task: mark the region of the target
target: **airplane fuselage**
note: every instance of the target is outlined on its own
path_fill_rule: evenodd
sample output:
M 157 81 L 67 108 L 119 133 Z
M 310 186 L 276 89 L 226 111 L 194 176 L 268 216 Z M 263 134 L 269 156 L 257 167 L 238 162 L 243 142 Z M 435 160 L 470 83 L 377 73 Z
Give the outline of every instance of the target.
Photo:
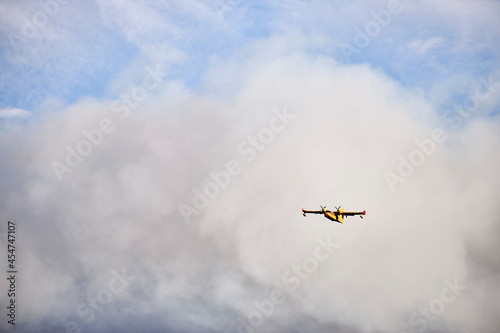
M 339 218 L 342 219 L 341 216 L 342 215 L 338 215 L 331 211 L 325 210 L 324 211 L 324 216 L 328 219 L 336 222 L 343 223 L 343 221 L 340 221 Z

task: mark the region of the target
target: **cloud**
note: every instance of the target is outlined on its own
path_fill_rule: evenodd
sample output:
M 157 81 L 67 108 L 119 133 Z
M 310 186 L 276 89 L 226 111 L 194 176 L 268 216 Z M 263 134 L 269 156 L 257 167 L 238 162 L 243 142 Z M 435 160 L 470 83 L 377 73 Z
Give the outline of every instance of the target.
M 177 2 L 67 3 L 31 39 L 17 39 L 15 52 L 8 37 L 16 35 L 45 2 L 16 2 L 1 4 L 5 69 L 0 88 L 5 96 L 0 119 L 27 119 L 23 122 L 5 121 L 0 132 L 0 213 L 17 224 L 19 260 L 18 330 L 22 332 L 70 331 L 93 332 L 199 332 L 244 331 L 253 321 L 256 332 L 448 332 L 498 332 L 499 267 L 493 254 L 498 253 L 499 144 L 498 93 L 497 60 L 495 2 L 482 2 L 485 6 L 460 2 L 404 2 L 404 8 L 361 53 L 355 64 L 342 63 L 337 43 L 352 41 L 356 28 L 362 29 L 387 7 L 388 1 L 323 3 L 314 1 L 272 1 L 261 6 L 231 2 L 188 1 Z M 300 208 L 318 209 L 320 205 L 367 211 L 365 219 L 349 218 L 341 225 L 317 216 L 302 217 Z M 340 245 L 325 261 L 314 260 L 319 239 Z M 479 104 L 468 118 L 456 111 L 457 95 L 466 96 L 458 105 L 471 109 L 474 95 Z M 146 79 L 147 67 L 166 71 L 158 86 Z M 392 192 L 385 175 L 388 171 L 398 176 L 405 167 L 408 175 L 400 177 Z M 276 289 L 283 291 L 283 302 L 268 303 Z M 467 287 L 449 294 L 446 281 Z M 437 129 L 443 129 L 444 142 L 430 141 Z M 53 163 L 66 167 L 60 182 Z M 188 220 L 180 206 L 191 207 Z M 7 321 L 0 321 L 0 330 L 7 330 Z M 205 192 L 204 204 L 194 202 Z
M 144 331 L 236 331 L 239 319 L 245 320 L 275 287 L 284 291 L 286 299 L 258 328 L 263 331 L 288 332 L 299 326 L 304 330 L 328 328 L 354 332 L 415 330 L 408 317 L 440 296 L 446 279 L 467 284 L 467 290 L 428 326 L 451 332 L 473 330 L 495 331 L 500 323 L 487 312 L 480 311 L 481 305 L 494 309 L 499 286 L 494 278 L 496 267 L 487 254 L 499 252 L 495 241 L 480 244 L 484 236 L 497 231 L 496 202 L 499 194 L 495 176 L 500 163 L 497 157 L 499 127 L 486 119 L 475 119 L 459 134 L 447 129 L 449 139 L 392 193 L 388 187 L 383 172 L 397 170 L 399 154 L 407 158 L 416 146 L 414 141 L 427 139 L 437 125 L 434 108 L 416 91 L 406 88 L 367 65 L 340 65 L 325 56 L 310 56 L 278 36 L 224 62 L 220 60 L 204 79 L 204 90 L 211 94 L 189 92 L 180 100 L 169 97 L 167 81 L 160 89 L 161 94 L 150 95 L 122 121 L 112 108 L 111 101 L 82 100 L 57 113 L 48 113 L 26 134 L 7 127 L 6 142 L 17 142 L 26 160 L 23 168 L 7 170 L 17 175 L 2 209 L 2 215 L 16 217 L 26 259 L 18 261 L 25 281 L 39 282 L 19 284 L 22 323 L 33 331 L 60 330 L 71 321 L 84 331 L 130 330 L 139 327 Z M 179 210 L 179 204 L 193 205 L 194 189 L 201 189 L 210 179 L 210 172 L 220 172 L 233 158 L 240 162 L 241 172 L 187 224 Z M 69 175 L 59 182 L 50 163 L 56 160 L 64 164 L 68 146 L 75 148 L 85 137 L 82 131 L 96 128 L 105 116 L 116 126 Z M 295 291 L 282 275 L 313 254 L 318 238 L 328 236 L 341 247 L 302 282 Z M 256 152 L 251 162 L 237 148 L 269 127 L 275 110 L 285 108 L 296 117 Z M 350 218 L 341 226 L 314 215 L 304 220 L 300 208 L 316 209 L 321 204 L 342 205 L 351 210 L 367 210 L 366 219 Z M 232 91 L 215 93 L 227 78 L 215 75 L 222 68 L 233 69 Z M 124 271 L 131 277 L 121 292 L 108 291 L 118 286 L 112 271 Z M 2 149 L 2 157 L 7 166 L 14 165 L 18 152 Z M 492 295 L 485 297 L 484 282 Z M 481 274 L 472 273 L 479 264 Z M 276 52 L 277 41 L 283 46 Z
M 31 114 L 30 112 L 22 109 L 16 108 L 11 108 L 7 109 L 4 109 L 0 110 L 0 118 L 6 119 L 21 118 L 26 118 L 30 116 Z
M 408 43 L 408 48 L 409 48 L 414 51 L 421 55 L 422 55 L 426 54 L 429 50 L 440 47 L 443 43 L 444 39 L 440 37 L 431 37 L 431 38 L 424 40 L 418 39 Z

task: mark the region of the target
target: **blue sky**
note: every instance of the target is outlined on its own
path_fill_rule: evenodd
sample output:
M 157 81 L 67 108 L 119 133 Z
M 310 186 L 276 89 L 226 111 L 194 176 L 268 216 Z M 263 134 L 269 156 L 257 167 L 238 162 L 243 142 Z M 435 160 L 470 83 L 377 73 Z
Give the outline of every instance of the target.
M 244 46 L 274 35 L 299 35 L 307 41 L 301 46 L 306 52 L 328 56 L 343 64 L 367 64 L 382 71 L 405 86 L 416 87 L 428 92 L 437 85 L 454 77 L 472 78 L 497 71 L 499 51 L 494 21 L 498 3 L 492 1 L 482 1 L 482 6 L 472 6 L 464 1 L 454 3 L 443 1 L 440 5 L 414 1 L 401 1 L 397 6 L 397 14 L 390 14 L 387 27 L 379 25 L 380 30 L 368 44 L 350 57 L 345 57 L 340 47 L 343 42 L 355 46 L 356 28 L 364 32 L 367 24 L 383 11 L 387 12 L 388 1 L 325 2 L 320 1 L 264 2 L 221 1 L 216 4 L 197 2 L 158 4 L 144 2 L 144 14 L 153 11 L 155 17 L 135 15 L 133 4 L 118 10 L 119 5 L 92 3 L 82 4 L 71 1 L 48 10 L 52 15 L 38 27 L 32 25 L 43 8 L 35 1 L 13 2 L 5 1 L 2 10 L 10 18 L 3 21 L 1 48 L 2 80 L 1 89 L 2 93 L 1 108 L 20 108 L 35 112 L 46 98 L 56 98 L 66 105 L 85 97 L 114 98 L 108 86 L 126 69 L 148 58 L 153 49 L 145 49 L 146 44 L 156 49 L 160 44 L 181 55 L 178 60 L 164 59 L 172 68 L 172 78 L 183 81 L 189 89 L 196 90 L 211 58 L 227 59 Z M 22 36 L 30 31 L 26 19 L 36 30 L 29 39 Z
M 17 221 L 20 236 L 18 332 L 296 332 L 403 333 L 499 332 L 499 306 L 498 223 L 500 124 L 500 84 L 499 1 L 417 0 L 288 0 L 181 0 L 175 1 L 79 0 L 0 1 L 0 218 Z M 318 209 L 320 205 L 368 212 L 364 219 L 348 217 L 343 225 L 317 216 L 302 217 L 300 209 Z M 12 329 L 1 315 L 0 331 Z M 1 229 L 0 249 L 8 245 Z

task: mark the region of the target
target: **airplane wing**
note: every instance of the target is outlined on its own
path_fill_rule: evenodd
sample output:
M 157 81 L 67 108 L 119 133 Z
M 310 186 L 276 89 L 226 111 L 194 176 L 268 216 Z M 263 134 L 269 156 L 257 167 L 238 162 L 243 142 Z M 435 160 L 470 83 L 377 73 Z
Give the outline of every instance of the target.
M 324 214 L 324 212 L 322 211 L 314 211 L 306 210 L 302 209 L 303 214 L 307 213 L 318 214 Z
M 342 215 L 347 216 L 363 215 L 366 215 L 366 211 L 362 211 L 364 212 L 342 212 Z

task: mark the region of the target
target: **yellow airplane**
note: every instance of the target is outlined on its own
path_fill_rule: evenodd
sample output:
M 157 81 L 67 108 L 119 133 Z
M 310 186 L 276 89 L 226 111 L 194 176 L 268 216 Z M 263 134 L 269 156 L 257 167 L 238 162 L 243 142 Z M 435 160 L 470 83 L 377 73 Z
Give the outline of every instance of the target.
M 303 215 L 305 217 L 307 213 L 314 214 L 322 214 L 327 218 L 331 220 L 336 222 L 343 223 L 344 217 L 347 216 L 351 216 L 360 215 L 361 219 L 365 214 L 366 216 L 366 211 L 360 212 L 345 212 L 343 208 L 339 207 L 336 207 L 336 211 L 331 211 L 326 209 L 326 207 L 320 206 L 321 207 L 321 211 L 311 211 L 302 209 Z

